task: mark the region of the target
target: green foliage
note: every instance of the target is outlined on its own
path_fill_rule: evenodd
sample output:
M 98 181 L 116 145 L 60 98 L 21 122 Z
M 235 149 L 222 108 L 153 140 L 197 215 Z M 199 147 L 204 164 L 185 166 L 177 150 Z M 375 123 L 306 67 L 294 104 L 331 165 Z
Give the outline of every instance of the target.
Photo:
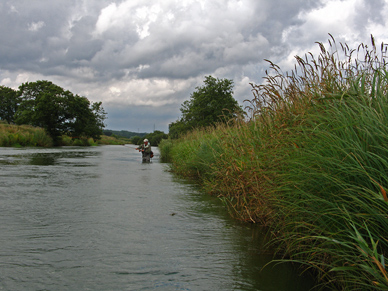
M 0 86 L 0 120 L 4 120 L 9 124 L 14 122 L 14 115 L 17 109 L 19 102 L 17 91 L 16 91 L 11 88 L 6 87 L 4 86 Z
M 162 139 L 167 139 L 168 137 L 168 135 L 161 131 L 157 131 L 157 130 L 152 133 L 147 134 L 144 136 L 134 136 L 131 138 L 131 142 L 136 145 L 138 145 L 142 144 L 144 139 L 148 139 L 152 147 L 153 146 L 158 146 Z
M 54 144 L 50 136 L 48 136 L 44 129 L 25 125 L 19 126 L 0 123 L 0 146 L 5 147 L 35 146 L 50 147 Z
M 142 142 L 144 138 L 140 136 L 134 136 L 131 138 L 131 142 L 136 145 L 140 145 Z
M 124 145 L 130 143 L 130 140 L 123 138 L 120 137 L 118 138 L 112 136 L 108 136 L 104 135 L 100 137 L 102 138 L 98 140 L 97 143 L 103 145 Z
M 73 144 L 71 145 L 76 146 L 96 146 L 97 144 L 94 140 L 93 138 L 79 138 L 74 140 L 73 139 Z
M 388 151 L 385 146 L 388 141 L 388 130 L 386 126 L 388 119 L 388 77 L 379 88 L 385 92 L 376 98 L 365 92 L 355 95 L 352 86 L 342 97 L 316 105 L 308 116 L 308 124 L 294 128 L 296 132 L 305 131 L 298 139 L 298 143 L 301 147 L 289 152 L 285 159 L 287 166 L 280 175 L 279 194 L 283 199 L 272 199 L 278 213 L 278 229 L 283 235 L 277 237 L 281 245 L 286 246 L 296 259 L 307 256 L 311 265 L 323 267 L 328 263 L 333 270 L 325 276 L 338 276 L 336 272 L 340 273 L 349 288 L 369 284 L 383 274 L 378 271 L 372 278 L 370 273 L 361 273 L 367 261 L 357 255 L 357 247 L 345 248 L 335 241 L 349 242 L 350 222 L 354 223 L 365 241 L 370 234 L 374 240 L 380 241 L 378 251 L 387 256 L 388 243 L 384 238 L 388 232 L 388 225 L 385 214 L 388 210 L 385 188 L 388 183 L 387 169 L 388 165 Z M 339 270 L 349 264 L 360 266 L 353 271 L 344 273 Z M 290 236 L 299 238 L 293 243 L 289 243 Z M 302 238 L 304 232 L 309 233 L 310 239 Z M 288 223 L 287 228 L 279 222 L 284 220 Z M 325 253 L 317 250 L 328 249 Z M 383 286 L 388 287 L 387 279 Z M 291 135 L 296 141 L 296 135 Z M 325 258 L 330 256 L 330 262 Z M 312 242 L 315 247 L 311 248 Z
M 191 132 L 183 138 L 177 139 L 166 139 L 161 142 L 159 146 L 159 150 L 163 162 L 173 162 L 174 171 L 180 175 L 205 179 L 213 176 L 210 168 L 215 164 L 218 155 L 219 155 L 223 152 L 220 141 L 217 135 L 217 131 L 213 131 L 210 127 L 209 129 L 198 129 Z
M 153 146 L 158 146 L 160 143 L 162 139 L 167 139 L 168 137 L 168 135 L 161 131 L 160 131 L 157 130 L 152 133 L 151 133 L 148 134 L 144 137 L 149 140 L 150 144 Z
M 172 151 L 173 145 L 173 140 L 170 138 L 166 139 L 162 139 L 158 147 L 159 149 L 160 154 L 160 158 L 162 162 L 172 162 L 171 149 Z
M 182 117 L 177 121 L 171 124 L 169 130 L 170 137 L 176 138 L 185 133 L 196 128 L 211 126 L 221 122 L 226 122 L 229 120 L 234 118 L 243 113 L 243 111 L 236 100 L 233 97 L 233 81 L 226 79 L 217 79 L 211 76 L 205 77 L 204 86 L 196 87 L 196 91 L 192 93 L 189 100 L 187 100 L 182 104 L 181 109 Z
M 62 135 L 61 138 L 60 145 L 63 146 L 72 146 L 73 144 L 73 140 L 70 136 L 64 135 Z
M 169 127 L 169 137 L 175 139 L 179 138 L 179 137 L 184 135 L 185 133 L 189 132 L 192 128 L 190 127 L 185 123 L 181 120 L 177 120 L 177 121 L 170 124 Z
M 102 133 L 102 129 L 104 126 L 104 121 L 106 114 L 100 102 L 90 103 L 86 97 L 82 97 L 65 90 L 49 81 L 37 81 L 23 84 L 19 87 L 20 104 L 15 114 L 15 122 L 18 124 L 28 124 L 44 128 L 53 139 L 56 144 L 60 144 L 60 135 L 65 134 L 76 138 L 91 137 L 97 140 Z
M 142 137 L 146 136 L 148 134 L 146 133 L 142 133 L 134 132 L 123 130 L 117 131 L 119 130 L 113 130 L 105 129 L 107 130 L 103 130 L 103 134 L 107 136 L 112 136 L 113 134 L 119 137 L 130 138 L 137 136 Z
M 341 44 L 344 54 L 343 61 L 332 38 L 333 53 L 329 52 L 320 43 L 321 53 L 317 60 L 310 54 L 303 59 L 298 57 L 298 75 L 294 72 L 284 75 L 276 65 L 270 64 L 275 73 L 267 75 L 266 84 L 253 86 L 254 99 L 250 100 L 252 119 L 248 124 L 243 121 L 227 126 L 219 126 L 213 131 L 194 132 L 180 139 L 169 141 L 168 146 L 160 147 L 162 156 L 170 157 L 173 170 L 184 175 L 193 175 L 200 178 L 205 189 L 221 198 L 228 206 L 232 215 L 245 221 L 259 222 L 268 226 L 273 234 L 273 244 L 288 258 L 316 271 L 320 279 L 332 289 L 345 290 L 388 290 L 388 276 L 385 264 L 388 253 L 388 219 L 387 175 L 388 161 L 388 75 L 385 66 L 385 53 L 378 54 L 372 38 L 372 50 L 361 44 L 357 50 L 352 50 Z M 352 59 L 353 53 L 357 55 L 357 60 Z

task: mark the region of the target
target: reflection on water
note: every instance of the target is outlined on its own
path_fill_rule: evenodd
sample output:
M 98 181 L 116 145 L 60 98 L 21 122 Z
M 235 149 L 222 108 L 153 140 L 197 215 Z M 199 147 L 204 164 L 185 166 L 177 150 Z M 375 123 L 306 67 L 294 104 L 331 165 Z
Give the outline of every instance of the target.
M 261 269 L 271 259 L 271 255 L 262 251 L 263 235 L 256 226 L 242 224 L 230 219 L 220 201 L 213 197 L 201 194 L 194 184 L 174 176 L 166 170 L 166 165 L 159 163 L 157 148 L 152 164 L 141 164 L 141 155 L 130 146 L 104 146 L 90 148 L 20 149 L 0 149 L 0 216 L 2 223 L 0 239 L 0 290 L 236 290 L 308 290 L 312 281 L 299 277 L 294 269 L 286 265 Z

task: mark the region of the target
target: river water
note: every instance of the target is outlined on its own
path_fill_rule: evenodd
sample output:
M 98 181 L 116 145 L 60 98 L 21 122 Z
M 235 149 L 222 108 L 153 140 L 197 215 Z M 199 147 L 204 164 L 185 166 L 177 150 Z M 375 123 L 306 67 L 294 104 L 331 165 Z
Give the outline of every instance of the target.
M 298 276 L 296 270 L 290 266 L 282 265 L 260 269 L 271 260 L 271 255 L 265 252 L 263 246 L 263 236 L 257 226 L 242 224 L 229 218 L 225 208 L 218 199 L 201 193 L 194 183 L 176 177 L 168 171 L 168 165 L 159 162 L 157 148 L 153 148 L 155 156 L 151 164 L 142 164 L 140 155 L 132 145 L 122 146 L 72 147 L 43 149 L 39 148 L 0 148 L 0 290 L 277 290 L 308 290 L 312 285 L 311 280 Z

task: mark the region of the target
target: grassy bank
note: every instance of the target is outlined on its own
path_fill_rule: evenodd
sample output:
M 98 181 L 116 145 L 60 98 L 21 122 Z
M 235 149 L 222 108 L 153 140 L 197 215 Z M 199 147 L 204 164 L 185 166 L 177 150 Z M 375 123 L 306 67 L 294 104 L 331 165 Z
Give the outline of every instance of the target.
M 30 126 L 26 125 L 16 126 L 18 125 L 11 125 L 4 123 L 0 123 L 0 146 L 5 147 L 16 147 L 29 146 L 52 147 L 53 143 L 52 139 L 47 135 L 44 129 Z
M 388 276 L 385 266 L 388 250 L 388 200 L 386 192 L 388 185 L 388 76 L 383 58 L 377 52 L 372 40 L 371 50 L 362 45 L 352 52 L 346 45 L 341 45 L 342 50 L 337 50 L 334 40 L 328 50 L 320 43 L 321 52 L 317 59 L 310 54 L 303 58 L 297 57 L 298 66 L 290 75 L 283 74 L 275 64 L 271 64 L 272 71 L 263 85 L 252 85 L 254 98 L 250 100 L 252 117 L 249 122 L 237 121 L 233 124 L 219 126 L 214 130 L 199 130 L 177 140 L 164 140 L 159 147 L 162 157 L 171 159 L 173 170 L 182 175 L 196 176 L 207 191 L 221 198 L 235 217 L 245 221 L 257 222 L 268 226 L 272 232 L 272 243 L 287 260 L 297 261 L 317 272 L 319 278 L 332 289 L 345 290 L 388 290 Z
M 12 125 L 4 123 L 0 123 L 0 147 L 53 147 L 53 141 L 51 137 L 46 133 L 44 129 L 36 127 L 25 125 Z M 127 139 L 118 139 L 114 137 L 110 137 L 102 135 L 100 140 L 95 141 L 94 139 L 90 138 L 81 138 L 73 139 L 68 136 L 62 136 L 61 140 L 60 145 L 65 146 L 85 146 L 108 145 L 120 145 L 131 142 Z

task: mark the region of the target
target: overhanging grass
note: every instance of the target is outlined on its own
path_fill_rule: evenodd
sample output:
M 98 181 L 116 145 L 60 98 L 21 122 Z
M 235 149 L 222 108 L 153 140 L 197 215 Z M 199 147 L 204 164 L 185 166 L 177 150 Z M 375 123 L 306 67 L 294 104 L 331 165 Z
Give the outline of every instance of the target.
M 265 85 L 253 85 L 254 98 L 250 100 L 252 117 L 250 122 L 237 122 L 229 126 L 220 125 L 215 130 L 197 131 L 177 141 L 170 141 L 169 149 L 173 168 L 180 174 L 196 175 L 209 193 L 217 195 L 226 203 L 234 216 L 242 220 L 258 222 L 268 225 L 272 230 L 274 244 L 285 258 L 300 262 L 318 272 L 320 278 L 333 289 L 346 290 L 388 290 L 388 283 L 385 262 L 388 250 L 388 210 L 386 193 L 388 185 L 388 79 L 384 60 L 384 50 L 379 56 L 372 40 L 372 49 L 362 45 L 354 51 L 341 44 L 345 58 L 341 58 L 333 39 L 330 53 L 320 43 L 321 53 L 316 60 L 311 54 L 302 59 L 297 57 L 299 71 L 284 75 L 276 65 L 270 64 L 275 73 L 267 77 Z M 357 52 L 357 59 L 352 57 Z

